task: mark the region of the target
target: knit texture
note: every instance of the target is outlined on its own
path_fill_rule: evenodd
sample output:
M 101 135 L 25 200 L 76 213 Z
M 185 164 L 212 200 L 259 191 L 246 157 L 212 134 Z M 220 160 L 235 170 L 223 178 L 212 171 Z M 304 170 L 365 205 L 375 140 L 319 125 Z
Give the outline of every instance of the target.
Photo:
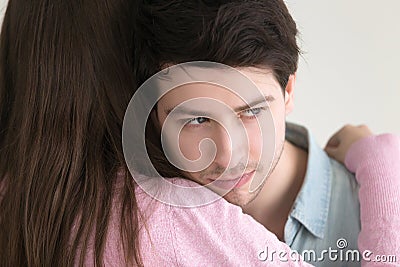
M 386 257 L 392 255 L 397 257 L 397 263 L 392 263 L 393 266 L 400 266 L 400 140 L 399 136 L 391 134 L 383 134 L 385 135 L 373 136 L 360 140 L 353 145 L 346 156 L 345 164 L 348 169 L 356 174 L 356 178 L 360 185 L 359 197 L 360 199 L 360 208 L 361 230 L 358 240 L 360 252 L 368 250 L 374 253 L 368 257 L 371 261 L 363 261 L 363 266 L 390 266 L 390 263 L 374 262 L 371 260 L 377 260 L 376 256 L 382 256 Z

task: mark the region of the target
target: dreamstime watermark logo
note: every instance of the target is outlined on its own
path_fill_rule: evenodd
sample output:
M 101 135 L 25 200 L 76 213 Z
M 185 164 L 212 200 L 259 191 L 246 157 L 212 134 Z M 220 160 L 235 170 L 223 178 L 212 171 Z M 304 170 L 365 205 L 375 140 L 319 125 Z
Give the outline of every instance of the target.
M 358 262 L 362 259 L 367 262 L 394 263 L 398 262 L 397 261 L 396 255 L 378 255 L 369 250 L 365 250 L 361 252 L 355 249 L 347 249 L 348 245 L 347 239 L 339 238 L 336 243 L 336 248 L 329 247 L 318 252 L 314 250 L 304 250 L 300 253 L 295 250 L 288 251 L 284 250 L 276 250 L 270 249 L 267 245 L 263 250 L 259 251 L 257 256 L 260 261 L 267 262 L 267 261 L 272 262 L 276 261 L 285 262 L 296 262 L 301 260 L 301 259 L 310 263 L 321 262 Z
M 249 162 L 250 140 L 255 136 L 249 136 L 245 125 L 238 118 L 238 111 L 225 103 L 225 99 L 215 97 L 210 93 L 203 96 L 200 92 L 204 91 L 207 86 L 209 92 L 224 90 L 229 93 L 228 98 L 234 96 L 241 99 L 245 106 L 251 107 L 255 100 L 263 99 L 267 106 L 266 97 L 248 77 L 236 69 L 226 65 L 213 62 L 201 61 L 197 62 L 189 62 L 171 66 L 157 73 L 140 86 L 132 98 L 125 113 L 122 132 L 123 150 L 126 163 L 137 184 L 148 194 L 162 202 L 181 207 L 195 207 L 210 203 L 225 195 L 235 187 L 236 183 L 230 181 L 238 181 L 244 177 L 247 166 L 253 162 Z M 202 186 L 187 185 L 180 183 L 172 183 L 160 175 L 150 158 L 146 143 L 146 132 L 148 120 L 151 120 L 157 103 L 174 89 L 176 94 L 176 99 L 181 101 L 169 110 L 166 118 L 160 127 L 161 144 L 164 155 L 173 166 L 186 173 L 201 173 L 211 167 L 219 152 L 215 140 L 210 137 L 184 144 L 190 146 L 197 146 L 200 156 L 195 159 L 190 159 L 185 156 L 180 143 L 183 129 L 189 120 L 181 114 L 191 114 L 198 118 L 207 118 L 219 124 L 229 137 L 230 149 L 230 162 L 224 171 L 218 171 L 219 178 L 214 178 L 208 186 L 225 184 L 223 188 L 216 194 Z M 250 185 L 250 192 L 257 190 L 270 171 L 275 155 L 275 125 L 269 107 L 261 120 L 256 119 L 262 142 L 258 161 L 263 163 L 263 172 L 256 166 Z M 184 97 L 186 92 L 197 92 L 197 97 Z

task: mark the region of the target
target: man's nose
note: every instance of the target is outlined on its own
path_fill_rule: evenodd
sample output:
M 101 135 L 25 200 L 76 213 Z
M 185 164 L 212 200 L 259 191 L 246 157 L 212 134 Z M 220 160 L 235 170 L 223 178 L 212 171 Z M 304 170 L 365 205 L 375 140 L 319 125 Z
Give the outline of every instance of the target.
M 214 130 L 212 139 L 213 139 L 216 145 L 217 150 L 216 155 L 214 162 L 220 166 L 225 168 L 230 169 L 235 167 L 242 163 L 246 163 L 249 157 L 249 150 L 248 139 L 245 130 L 242 123 L 232 123 L 230 124 L 225 124 L 224 127 L 222 125 L 218 125 Z

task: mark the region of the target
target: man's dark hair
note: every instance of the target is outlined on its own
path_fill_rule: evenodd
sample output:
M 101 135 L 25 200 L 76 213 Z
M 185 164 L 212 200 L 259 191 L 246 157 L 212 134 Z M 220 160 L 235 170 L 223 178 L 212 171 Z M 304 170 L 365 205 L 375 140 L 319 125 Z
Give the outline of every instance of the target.
M 296 41 L 297 30 L 296 25 L 285 4 L 282 0 L 236 0 L 232 1 L 204 0 L 161 0 L 159 1 L 145 1 L 138 9 L 136 36 L 135 41 L 135 72 L 139 85 L 162 68 L 166 64 L 174 64 L 191 61 L 213 61 L 236 67 L 252 67 L 270 68 L 283 90 L 286 86 L 289 76 L 297 70 L 299 51 Z

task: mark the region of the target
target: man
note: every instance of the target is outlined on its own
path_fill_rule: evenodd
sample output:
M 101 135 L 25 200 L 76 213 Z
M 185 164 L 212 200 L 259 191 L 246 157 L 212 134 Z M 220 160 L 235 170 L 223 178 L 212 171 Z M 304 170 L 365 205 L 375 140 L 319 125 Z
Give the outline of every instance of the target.
M 318 261 L 318 257 L 333 250 L 346 252 L 357 248 L 357 239 L 360 229 L 358 187 L 353 175 L 340 164 L 327 156 L 305 127 L 285 122 L 285 118 L 293 109 L 293 98 L 299 52 L 296 42 L 297 28 L 283 1 L 183 1 L 161 1 L 143 6 L 138 20 L 136 56 L 138 63 L 135 71 L 139 85 L 159 71 L 180 63 L 203 60 L 229 65 L 247 77 L 255 84 L 265 99 L 261 102 L 251 104 L 233 92 L 222 86 L 204 83 L 184 84 L 162 95 L 152 113 L 147 130 L 148 147 L 157 148 L 159 153 L 152 151 L 150 155 L 156 167 L 163 176 L 183 176 L 207 186 L 233 204 L 238 205 L 293 249 L 299 251 L 310 250 L 309 257 L 304 259 L 315 265 L 327 266 L 343 265 L 335 256 L 324 257 L 324 261 Z M 198 166 L 192 166 L 167 163 L 175 157 L 168 157 L 161 142 L 161 129 L 166 126 L 167 120 L 179 130 L 178 140 L 180 151 L 189 162 L 196 162 L 206 152 L 213 149 L 207 146 L 203 151 L 201 141 L 211 139 L 216 150 L 211 162 L 203 162 Z M 241 137 L 231 137 L 235 124 L 241 124 L 249 137 L 246 144 L 240 143 Z M 265 153 L 272 139 L 274 145 L 271 158 Z M 347 266 L 359 266 L 359 261 L 346 261 Z M 165 130 L 167 140 L 175 138 L 171 131 Z M 227 115 L 223 106 L 232 111 L 236 116 Z M 274 127 L 273 135 L 269 136 L 264 134 Z M 164 159 L 164 165 L 160 165 L 160 158 Z

